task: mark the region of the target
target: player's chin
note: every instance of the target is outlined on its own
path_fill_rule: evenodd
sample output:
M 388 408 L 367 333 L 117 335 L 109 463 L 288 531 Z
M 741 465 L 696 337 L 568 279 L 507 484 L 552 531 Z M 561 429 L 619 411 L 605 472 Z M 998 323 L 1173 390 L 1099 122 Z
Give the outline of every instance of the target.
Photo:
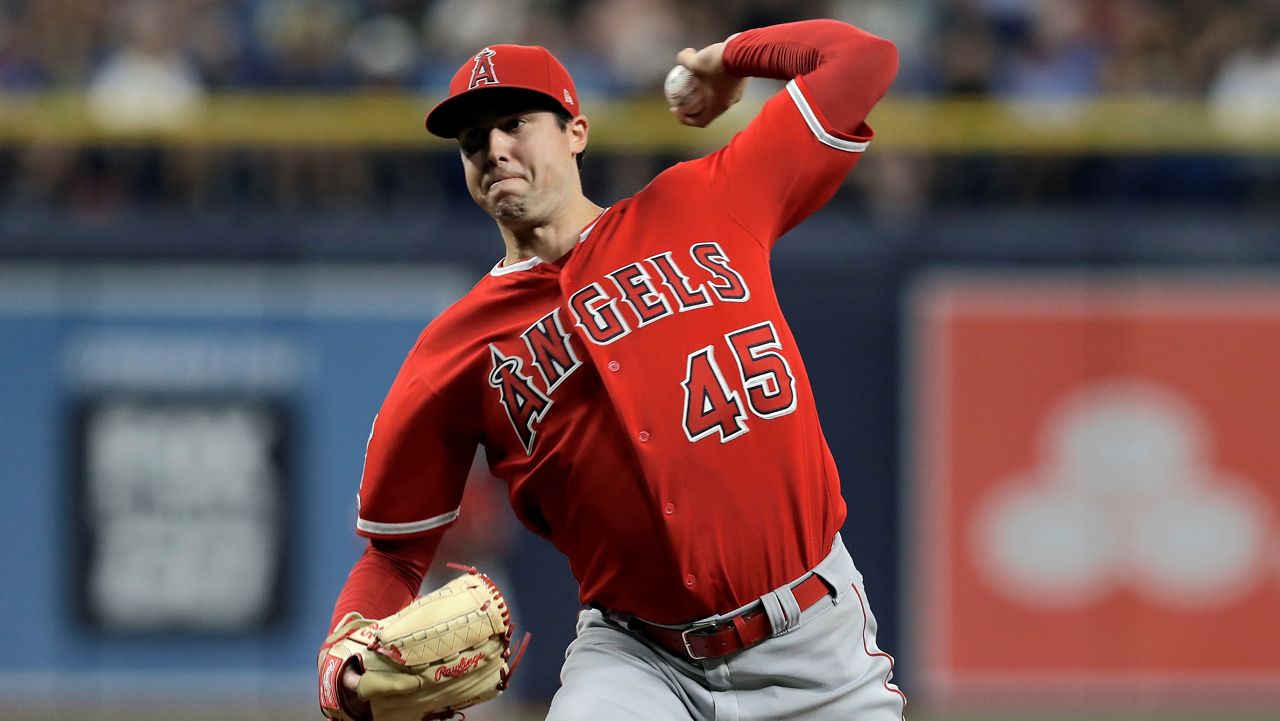
M 509 196 L 505 196 L 490 203 L 489 212 L 497 220 L 510 223 L 525 220 L 528 215 L 528 209 L 523 199 Z

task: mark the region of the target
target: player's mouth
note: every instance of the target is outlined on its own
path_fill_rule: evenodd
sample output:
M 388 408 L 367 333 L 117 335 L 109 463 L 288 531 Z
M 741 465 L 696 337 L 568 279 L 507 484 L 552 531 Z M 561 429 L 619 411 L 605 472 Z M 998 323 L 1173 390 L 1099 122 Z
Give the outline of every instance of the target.
M 512 184 L 512 181 L 522 180 L 523 178 L 516 176 L 507 176 L 494 179 L 488 185 L 488 190 L 491 191 L 504 185 L 508 185 Z

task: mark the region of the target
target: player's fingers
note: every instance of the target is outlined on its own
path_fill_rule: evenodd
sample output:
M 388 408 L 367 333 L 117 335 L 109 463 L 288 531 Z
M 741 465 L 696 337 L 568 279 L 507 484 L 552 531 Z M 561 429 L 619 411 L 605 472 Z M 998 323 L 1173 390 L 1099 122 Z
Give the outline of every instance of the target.
M 716 115 L 715 113 L 710 111 L 706 108 L 701 108 L 695 113 L 687 114 L 682 121 L 687 125 L 700 128 L 706 127 Z
M 675 116 L 678 121 L 685 125 L 697 127 L 692 117 L 686 113 L 683 112 L 677 107 L 668 108 L 674 117 Z
M 706 78 L 714 75 L 720 70 L 720 53 L 723 43 L 717 43 L 695 50 L 690 47 L 677 56 L 685 58 L 680 63 L 700 78 Z
M 677 53 L 676 58 L 677 63 L 688 68 L 694 62 L 698 52 L 693 48 L 685 48 Z

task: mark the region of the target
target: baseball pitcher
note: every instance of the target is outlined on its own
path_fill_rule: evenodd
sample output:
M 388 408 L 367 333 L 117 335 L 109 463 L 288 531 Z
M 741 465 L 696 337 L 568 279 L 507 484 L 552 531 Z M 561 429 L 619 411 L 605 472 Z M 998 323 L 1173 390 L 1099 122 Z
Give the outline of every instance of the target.
M 768 259 L 776 240 L 830 200 L 873 137 L 864 120 L 897 74 L 897 53 L 892 43 L 838 21 L 814 20 L 749 30 L 697 51 L 683 50 L 667 92 L 678 122 L 704 127 L 738 100 L 748 76 L 787 80 L 744 131 L 709 156 L 668 168 L 633 196 L 604 209 L 583 195 L 579 172 L 591 128 L 568 71 L 543 47 L 490 45 L 462 63 L 445 98 L 425 117 L 428 131 L 457 141 L 469 192 L 496 223 L 506 254 L 467 295 L 428 326 L 409 353 L 374 422 L 358 497 L 357 532 L 370 541 L 337 600 L 331 635 L 320 655 L 321 706 L 331 718 L 384 720 L 444 717 L 501 691 L 518 656 L 499 591 L 472 568 L 443 589 L 413 601 L 443 533 L 456 519 L 474 449 L 482 444 L 492 473 L 505 481 L 518 519 L 566 555 L 584 603 L 548 719 L 641 721 L 782 719 L 901 720 L 906 701 L 892 680 L 892 658 L 876 645 L 876 625 L 858 572 L 838 533 L 847 515 L 835 465 L 825 442 L 805 368 L 772 288 Z

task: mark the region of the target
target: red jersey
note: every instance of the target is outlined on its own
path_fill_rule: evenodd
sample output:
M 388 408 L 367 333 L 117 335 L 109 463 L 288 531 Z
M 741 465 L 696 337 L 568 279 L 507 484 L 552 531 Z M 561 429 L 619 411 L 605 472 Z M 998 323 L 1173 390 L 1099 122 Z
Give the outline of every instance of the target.
M 865 123 L 849 134 L 825 126 L 802 77 L 792 81 L 725 147 L 707 157 L 673 166 L 635 195 L 607 209 L 582 235 L 576 248 L 553 263 L 534 259 L 494 269 L 472 291 L 428 326 L 407 358 L 374 424 L 359 496 L 358 533 L 372 538 L 403 538 L 436 532 L 455 521 L 476 444 L 484 445 L 491 471 L 508 484 L 510 502 L 522 523 L 563 551 L 580 586 L 580 599 L 661 623 L 683 622 L 737 608 L 805 572 L 825 556 L 846 515 L 835 466 L 822 433 L 807 374 L 772 287 L 768 257 L 776 239 L 828 201 L 873 135 Z

